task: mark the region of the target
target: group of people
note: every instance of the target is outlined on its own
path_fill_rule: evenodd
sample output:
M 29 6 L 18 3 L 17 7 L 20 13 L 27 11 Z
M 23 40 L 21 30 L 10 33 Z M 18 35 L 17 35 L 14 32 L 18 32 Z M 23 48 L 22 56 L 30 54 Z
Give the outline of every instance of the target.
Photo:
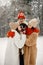
M 36 47 L 37 42 L 36 44 L 37 40 L 37 38 L 39 34 L 39 29 L 37 28 L 38 22 L 38 20 L 36 18 L 32 19 L 28 22 L 25 21 L 25 14 L 23 12 L 19 12 L 18 17 L 18 21 L 16 22 L 10 22 L 9 25 L 11 30 L 7 32 L 7 36 L 9 40 L 8 43 L 5 56 L 5 61 L 4 65 L 35 65 L 36 63 L 37 49 L 37 45 Z

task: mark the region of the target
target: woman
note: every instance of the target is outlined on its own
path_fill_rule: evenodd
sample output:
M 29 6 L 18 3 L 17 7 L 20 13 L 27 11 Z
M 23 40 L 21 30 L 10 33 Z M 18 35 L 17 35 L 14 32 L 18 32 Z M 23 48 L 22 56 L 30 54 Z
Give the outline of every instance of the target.
M 9 38 L 8 39 L 8 43 L 6 51 L 5 60 L 5 61 L 4 65 L 19 65 L 19 48 L 22 48 L 23 47 L 25 43 L 26 37 L 24 34 L 21 34 L 21 37 L 20 34 L 15 30 L 18 26 L 18 24 L 16 23 L 11 22 L 10 24 L 9 24 L 11 29 L 10 33 L 7 33 L 7 35 Z M 12 34 L 14 34 L 13 39 L 12 36 L 11 38 Z M 13 33 L 10 35 L 8 34 Z

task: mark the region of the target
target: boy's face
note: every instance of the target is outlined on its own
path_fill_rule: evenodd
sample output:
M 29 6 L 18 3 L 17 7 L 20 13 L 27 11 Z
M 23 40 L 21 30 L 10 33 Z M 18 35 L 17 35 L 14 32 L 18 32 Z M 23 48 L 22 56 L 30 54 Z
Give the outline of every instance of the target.
M 20 24 L 24 22 L 24 19 L 19 19 L 19 22 Z

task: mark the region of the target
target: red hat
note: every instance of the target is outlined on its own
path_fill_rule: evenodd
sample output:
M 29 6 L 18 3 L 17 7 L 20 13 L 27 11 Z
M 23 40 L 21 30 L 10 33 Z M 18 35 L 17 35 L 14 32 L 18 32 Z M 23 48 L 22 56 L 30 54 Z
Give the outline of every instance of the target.
M 18 19 L 21 19 L 19 18 L 24 19 L 25 19 L 25 16 L 23 12 L 20 12 L 18 15 Z

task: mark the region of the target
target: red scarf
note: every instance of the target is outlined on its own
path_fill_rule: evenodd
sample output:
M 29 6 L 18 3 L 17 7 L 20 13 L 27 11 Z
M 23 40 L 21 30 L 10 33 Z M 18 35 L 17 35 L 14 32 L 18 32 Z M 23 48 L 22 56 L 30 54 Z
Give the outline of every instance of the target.
M 39 33 L 39 29 L 37 28 L 32 28 L 34 29 L 30 28 L 26 28 L 26 34 L 29 35 L 33 33 L 34 32 Z

